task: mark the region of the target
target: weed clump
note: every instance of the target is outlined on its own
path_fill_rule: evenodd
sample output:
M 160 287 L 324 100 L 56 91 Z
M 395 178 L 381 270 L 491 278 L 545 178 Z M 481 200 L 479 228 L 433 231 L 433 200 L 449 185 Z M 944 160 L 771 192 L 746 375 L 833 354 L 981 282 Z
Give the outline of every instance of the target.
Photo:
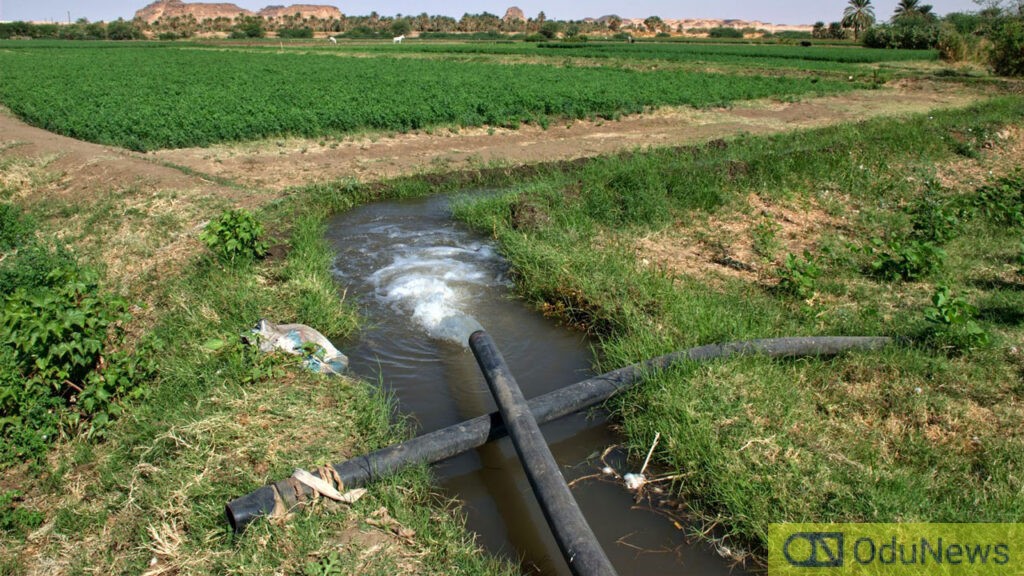
M 25 509 L 18 504 L 23 494 L 17 491 L 5 491 L 0 493 L 0 534 L 24 536 L 29 531 L 41 525 L 44 519 L 43 514 L 37 511 Z
M 232 209 L 225 211 L 218 217 L 210 222 L 200 235 L 200 240 L 217 255 L 220 260 L 231 263 L 238 262 L 250 262 L 267 254 L 268 247 L 262 239 L 264 231 L 263 226 L 250 211 L 243 209 Z
M 1015 174 L 1000 178 L 988 185 L 979 188 L 976 193 L 968 202 L 968 206 L 975 210 L 981 215 L 996 224 L 1005 226 L 1024 227 L 1024 172 L 1019 172 Z
M 4 441 L 0 449 L 0 466 L 16 460 L 37 458 L 55 438 L 62 434 L 102 435 L 107 423 L 122 412 L 121 402 L 143 394 L 142 384 L 153 372 L 153 361 L 148 353 L 132 354 L 125 350 L 123 326 L 130 318 L 128 301 L 100 289 L 95 273 L 81 266 L 67 249 L 53 247 L 25 234 L 9 236 L 14 244 L 0 264 L 0 353 L 0 436 Z M 5 230 L 23 228 L 25 220 L 5 214 Z
M 944 263 L 947 255 L 945 251 L 931 242 L 916 240 L 892 240 L 887 243 L 878 238 L 874 238 L 867 252 L 874 257 L 870 264 L 870 270 L 873 275 L 884 280 L 893 281 L 903 280 L 908 281 L 918 280 L 940 270 Z
M 910 212 L 913 227 L 912 236 L 923 242 L 929 242 L 941 245 L 960 235 L 964 224 L 970 215 L 970 210 L 963 206 L 958 206 L 952 203 L 936 197 L 932 194 L 927 194 L 914 205 Z
M 31 222 L 21 214 L 20 210 L 8 203 L 0 203 L 0 251 L 7 251 L 26 243 L 31 236 L 33 227 Z
M 779 281 L 778 287 L 781 292 L 803 299 L 810 298 L 814 294 L 817 280 L 821 273 L 821 269 L 813 256 L 805 249 L 802 259 L 791 253 L 787 254 L 784 264 L 778 271 Z
M 929 340 L 939 348 L 957 352 L 962 352 L 986 346 L 990 340 L 990 335 L 973 320 L 978 309 L 961 297 L 952 295 L 948 286 L 942 285 L 937 288 L 932 297 L 932 306 L 925 309 L 924 316 L 931 325 L 929 332 Z

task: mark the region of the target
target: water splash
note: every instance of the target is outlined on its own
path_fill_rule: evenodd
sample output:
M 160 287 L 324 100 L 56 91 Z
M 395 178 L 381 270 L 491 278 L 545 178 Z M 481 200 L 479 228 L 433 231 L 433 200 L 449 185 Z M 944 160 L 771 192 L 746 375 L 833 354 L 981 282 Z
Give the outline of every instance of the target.
M 403 234 L 401 229 L 389 228 L 388 236 L 400 238 L 409 242 L 394 246 L 390 263 L 374 272 L 370 278 L 374 286 L 376 298 L 405 314 L 431 337 L 467 346 L 469 335 L 483 327 L 473 315 L 474 302 L 480 299 L 487 289 L 507 283 L 502 272 L 502 260 L 490 246 L 476 242 L 467 242 L 465 236 L 451 229 L 433 234 Z

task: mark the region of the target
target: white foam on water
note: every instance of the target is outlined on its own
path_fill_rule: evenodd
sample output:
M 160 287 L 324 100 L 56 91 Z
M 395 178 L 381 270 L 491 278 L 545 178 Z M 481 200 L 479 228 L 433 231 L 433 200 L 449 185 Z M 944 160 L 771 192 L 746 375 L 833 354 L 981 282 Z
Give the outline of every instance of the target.
M 405 314 L 431 337 L 467 346 L 469 335 L 483 328 L 472 313 L 474 302 L 489 288 L 508 284 L 500 270 L 500 259 L 492 247 L 476 242 L 459 245 L 460 238 L 451 234 L 419 235 L 413 245 L 393 246 L 391 262 L 371 275 L 377 299 Z M 387 230 L 388 236 L 406 236 L 399 230 L 392 228 Z

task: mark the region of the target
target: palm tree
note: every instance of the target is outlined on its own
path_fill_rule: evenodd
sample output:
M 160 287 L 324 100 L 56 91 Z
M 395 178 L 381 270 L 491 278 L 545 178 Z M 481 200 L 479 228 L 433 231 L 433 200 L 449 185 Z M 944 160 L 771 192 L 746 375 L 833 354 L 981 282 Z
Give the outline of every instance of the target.
M 892 20 L 899 20 L 909 18 L 916 14 L 919 9 L 919 0 L 900 0 L 895 9 Z
M 933 12 L 933 6 L 928 4 L 920 5 L 918 9 L 918 16 L 924 20 L 928 22 L 932 22 L 937 20 L 938 16 Z
M 899 0 L 891 21 L 895 22 L 921 21 L 928 22 L 936 21 L 937 17 L 933 10 L 933 6 L 928 4 L 919 4 L 920 0 Z
M 871 26 L 875 21 L 874 9 L 871 5 L 871 0 L 849 0 L 849 5 L 845 8 L 842 22 L 843 26 L 853 28 L 854 32 L 854 39 L 857 40 L 861 31 Z

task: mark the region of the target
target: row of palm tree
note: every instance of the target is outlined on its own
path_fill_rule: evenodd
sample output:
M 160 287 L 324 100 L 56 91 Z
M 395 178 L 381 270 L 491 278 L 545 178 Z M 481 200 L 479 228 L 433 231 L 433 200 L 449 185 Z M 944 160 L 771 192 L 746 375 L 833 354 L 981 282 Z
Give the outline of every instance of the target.
M 844 11 L 842 21 L 842 26 L 854 30 L 854 39 L 859 39 L 860 33 L 874 24 L 876 19 L 871 0 L 850 0 Z M 895 23 L 931 22 L 938 18 L 933 10 L 933 6 L 928 4 L 921 4 L 919 0 L 900 0 L 896 7 L 891 20 Z

